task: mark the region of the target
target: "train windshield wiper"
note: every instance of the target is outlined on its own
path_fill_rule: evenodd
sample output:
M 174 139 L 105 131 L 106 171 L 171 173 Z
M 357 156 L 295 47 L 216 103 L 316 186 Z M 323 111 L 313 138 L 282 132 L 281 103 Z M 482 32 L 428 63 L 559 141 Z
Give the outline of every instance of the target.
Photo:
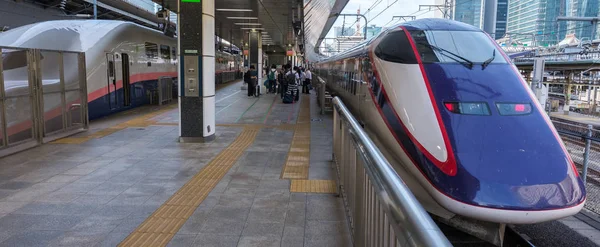
M 439 51 L 442 52 L 440 53 L 462 64 L 466 67 L 470 69 L 472 69 L 474 63 L 471 61 L 461 56 L 442 48 L 426 43 L 417 43 L 423 45 Z M 459 59 L 463 61 L 461 61 L 457 60 Z M 453 56 L 448 56 L 451 55 Z
M 492 57 L 482 63 L 482 70 L 486 68 L 495 58 L 495 50 L 494 48 Z

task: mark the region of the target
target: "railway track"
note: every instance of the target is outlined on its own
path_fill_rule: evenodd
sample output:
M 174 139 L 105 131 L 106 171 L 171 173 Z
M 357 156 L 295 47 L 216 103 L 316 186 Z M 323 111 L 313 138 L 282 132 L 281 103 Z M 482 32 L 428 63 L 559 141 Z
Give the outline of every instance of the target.
M 496 247 L 496 246 L 483 240 L 477 238 L 454 228 L 444 223 L 438 221 L 434 219 L 434 220 L 450 241 L 453 246 L 458 247 Z M 528 241 L 526 236 L 517 232 L 513 227 L 507 225 L 505 233 L 504 242 L 503 246 L 508 247 L 535 247 L 535 245 Z
M 574 145 L 578 148 L 584 149 L 586 145 L 586 142 L 584 138 L 571 135 L 567 134 L 561 134 L 560 136 L 565 144 L 569 144 Z M 596 185 L 600 187 L 600 171 L 588 166 L 587 177 L 587 181 Z M 554 118 L 553 116 L 552 120 L 559 123 L 570 124 L 568 125 L 581 127 L 582 129 L 578 130 L 577 133 L 584 129 L 587 129 L 587 124 L 577 122 L 559 118 Z M 592 141 L 590 147 L 590 159 L 593 159 L 596 155 L 600 155 L 600 143 Z M 581 162 L 574 160 L 574 162 L 580 174 L 583 174 L 583 165 Z M 556 126 L 557 131 L 562 132 L 569 132 L 573 130 L 560 128 L 563 126 Z M 594 130 L 600 127 L 600 126 L 594 126 Z

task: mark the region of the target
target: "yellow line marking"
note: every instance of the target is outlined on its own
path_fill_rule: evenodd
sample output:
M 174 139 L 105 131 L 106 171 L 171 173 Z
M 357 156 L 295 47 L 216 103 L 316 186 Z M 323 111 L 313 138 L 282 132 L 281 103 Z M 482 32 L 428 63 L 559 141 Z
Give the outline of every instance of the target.
M 158 110 L 150 112 L 141 116 L 108 128 L 106 128 L 90 134 L 86 136 L 62 138 L 50 143 L 59 144 L 80 144 L 88 141 L 92 139 L 99 139 L 129 127 L 147 127 L 151 125 L 177 125 L 177 123 L 159 123 L 156 121 L 151 119 L 155 117 L 177 108 L 178 104 L 170 104 L 170 105 L 163 107 Z M 136 111 L 136 109 L 131 111 Z
M 241 156 L 246 149 L 254 142 L 259 130 L 258 128 L 244 128 L 241 134 L 225 149 L 220 153 L 208 164 L 193 177 L 173 195 L 135 230 L 125 239 L 118 245 L 119 247 L 140 246 L 165 246 L 179 230 L 196 209 Z
M 286 125 L 285 128 L 293 128 L 294 134 L 287 158 L 286 164 L 282 170 L 281 179 L 308 179 L 309 166 L 310 162 L 310 97 L 305 95 L 302 99 L 298 116 L 297 124 L 293 125 Z
M 336 180 L 291 180 L 290 192 L 301 193 L 337 193 Z

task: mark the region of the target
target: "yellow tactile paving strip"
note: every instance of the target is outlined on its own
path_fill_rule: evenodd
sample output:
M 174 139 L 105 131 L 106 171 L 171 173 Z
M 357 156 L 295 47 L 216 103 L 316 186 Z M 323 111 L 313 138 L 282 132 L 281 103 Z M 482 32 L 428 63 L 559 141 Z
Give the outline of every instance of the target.
M 299 193 L 337 193 L 336 180 L 291 180 L 290 192 Z
M 194 176 L 148 218 L 122 242 L 118 245 L 119 247 L 140 246 L 165 246 L 179 230 L 196 209 L 241 156 L 246 149 L 252 144 L 258 133 L 259 128 L 245 128 L 235 141 L 220 153 L 208 164 Z
M 59 139 L 50 143 L 59 144 L 80 144 L 88 141 L 92 139 L 96 139 L 104 137 L 129 127 L 147 127 L 151 125 L 178 125 L 171 123 L 159 123 L 151 118 L 153 118 L 167 112 L 173 110 L 179 106 L 176 104 L 171 104 L 164 107 L 159 110 L 153 111 L 147 114 L 116 125 L 93 133 L 89 135 L 81 137 L 70 137 Z
M 287 159 L 281 175 L 281 179 L 308 179 L 309 164 L 310 158 L 310 97 L 305 95 L 300 102 L 300 110 L 295 128 L 294 134 Z

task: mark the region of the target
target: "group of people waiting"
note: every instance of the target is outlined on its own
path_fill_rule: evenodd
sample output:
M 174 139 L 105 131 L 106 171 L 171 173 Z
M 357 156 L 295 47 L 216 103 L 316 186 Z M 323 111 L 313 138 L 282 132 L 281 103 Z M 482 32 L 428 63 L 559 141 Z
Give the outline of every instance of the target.
M 266 73 L 265 87 L 267 88 L 267 94 L 271 93 L 275 93 L 279 94 L 283 101 L 283 103 L 292 103 L 299 100 L 298 86 L 302 86 L 302 93 L 309 94 L 312 87 L 311 83 L 312 75 L 310 69 L 296 66 L 292 67 L 290 63 L 277 68 L 277 65 L 272 65 L 270 69 Z M 245 83 L 248 83 L 248 96 L 254 96 L 257 81 L 256 77 L 258 73 L 252 65 L 244 77 Z

